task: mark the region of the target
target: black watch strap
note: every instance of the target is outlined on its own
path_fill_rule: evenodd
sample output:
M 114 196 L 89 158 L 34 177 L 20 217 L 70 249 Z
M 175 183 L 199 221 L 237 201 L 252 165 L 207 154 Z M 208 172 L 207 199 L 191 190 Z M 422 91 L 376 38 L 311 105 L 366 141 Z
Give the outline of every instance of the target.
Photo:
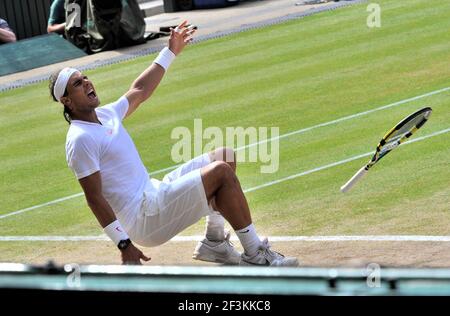
M 130 239 L 127 239 L 119 241 L 118 245 L 117 245 L 120 250 L 124 250 L 125 249 L 131 244 L 131 240 Z

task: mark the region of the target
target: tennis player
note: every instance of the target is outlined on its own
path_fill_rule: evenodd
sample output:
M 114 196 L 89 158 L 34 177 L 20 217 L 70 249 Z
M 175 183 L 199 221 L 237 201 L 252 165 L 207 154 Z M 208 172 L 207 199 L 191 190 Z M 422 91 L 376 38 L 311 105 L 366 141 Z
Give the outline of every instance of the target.
M 141 260 L 146 261 L 151 260 L 135 244 L 147 247 L 161 245 L 206 215 L 206 227 L 205 238 L 195 247 L 193 259 L 226 264 L 286 266 L 297 266 L 297 258 L 288 258 L 270 249 L 267 239 L 260 240 L 253 225 L 247 202 L 235 173 L 236 165 L 233 149 L 222 148 L 195 158 L 165 176 L 162 181 L 150 178 L 133 142 L 122 124 L 123 120 L 133 114 L 138 107 L 151 96 L 174 59 L 192 39 L 194 31 L 185 21 L 171 31 L 168 46 L 162 50 L 154 61 L 132 84 L 129 90 L 115 102 L 99 107 L 100 102 L 94 86 L 86 76 L 74 68 L 65 68 L 50 77 L 50 91 L 53 98 L 64 106 L 64 117 L 70 124 L 66 140 L 66 160 L 81 185 L 88 204 L 106 233 L 120 250 L 123 264 L 141 264 Z M 229 240 L 229 233 L 224 232 L 224 217 L 235 231 L 244 249 L 242 255 L 235 250 Z

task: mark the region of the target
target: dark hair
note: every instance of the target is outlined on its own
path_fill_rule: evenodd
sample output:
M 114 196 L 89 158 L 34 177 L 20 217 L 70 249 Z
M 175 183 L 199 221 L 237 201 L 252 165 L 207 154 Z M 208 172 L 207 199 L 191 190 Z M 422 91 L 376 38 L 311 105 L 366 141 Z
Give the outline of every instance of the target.
M 59 74 L 60 73 L 62 69 L 61 69 L 51 74 L 51 75 L 49 79 L 49 86 L 50 94 L 53 100 L 57 102 L 60 102 L 56 98 L 54 94 L 54 87 Z M 64 118 L 70 125 L 71 121 L 71 111 L 67 106 L 63 104 L 64 108 L 63 113 Z M 67 87 L 64 92 L 64 93 L 65 98 L 68 94 Z

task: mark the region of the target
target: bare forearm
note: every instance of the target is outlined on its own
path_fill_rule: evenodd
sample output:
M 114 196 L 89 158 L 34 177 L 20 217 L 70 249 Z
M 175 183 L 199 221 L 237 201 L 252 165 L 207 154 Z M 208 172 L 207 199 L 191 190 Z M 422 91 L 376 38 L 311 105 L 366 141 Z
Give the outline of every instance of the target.
M 3 42 L 14 42 L 16 41 L 16 37 L 14 33 L 10 31 L 4 29 L 0 29 L 0 41 Z
M 61 24 L 48 25 L 47 30 L 48 33 L 50 33 L 54 32 L 59 34 L 63 34 L 65 29 L 65 23 L 61 23 Z
M 164 68 L 157 64 L 153 63 L 134 81 L 131 87 L 132 90 L 138 90 L 142 92 L 142 98 L 141 103 L 142 102 L 149 98 L 154 91 L 160 83 L 163 77 L 165 72 Z
M 99 196 L 88 199 L 88 204 L 98 221 L 102 227 L 103 228 L 110 224 L 111 223 L 116 220 L 116 217 L 111 207 L 104 197 L 102 196 Z

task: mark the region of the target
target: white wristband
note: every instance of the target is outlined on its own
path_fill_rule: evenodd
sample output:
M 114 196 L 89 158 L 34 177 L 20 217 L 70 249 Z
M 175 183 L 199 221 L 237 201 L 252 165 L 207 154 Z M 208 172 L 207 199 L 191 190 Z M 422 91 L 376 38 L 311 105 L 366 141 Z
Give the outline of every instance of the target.
M 118 220 L 116 220 L 108 225 L 103 229 L 106 235 L 117 245 L 118 245 L 121 240 L 125 240 L 130 238 L 129 237 L 123 228 Z
M 153 62 L 159 65 L 165 69 L 166 72 L 170 65 L 172 63 L 176 56 L 168 47 L 163 48 L 157 57 Z

